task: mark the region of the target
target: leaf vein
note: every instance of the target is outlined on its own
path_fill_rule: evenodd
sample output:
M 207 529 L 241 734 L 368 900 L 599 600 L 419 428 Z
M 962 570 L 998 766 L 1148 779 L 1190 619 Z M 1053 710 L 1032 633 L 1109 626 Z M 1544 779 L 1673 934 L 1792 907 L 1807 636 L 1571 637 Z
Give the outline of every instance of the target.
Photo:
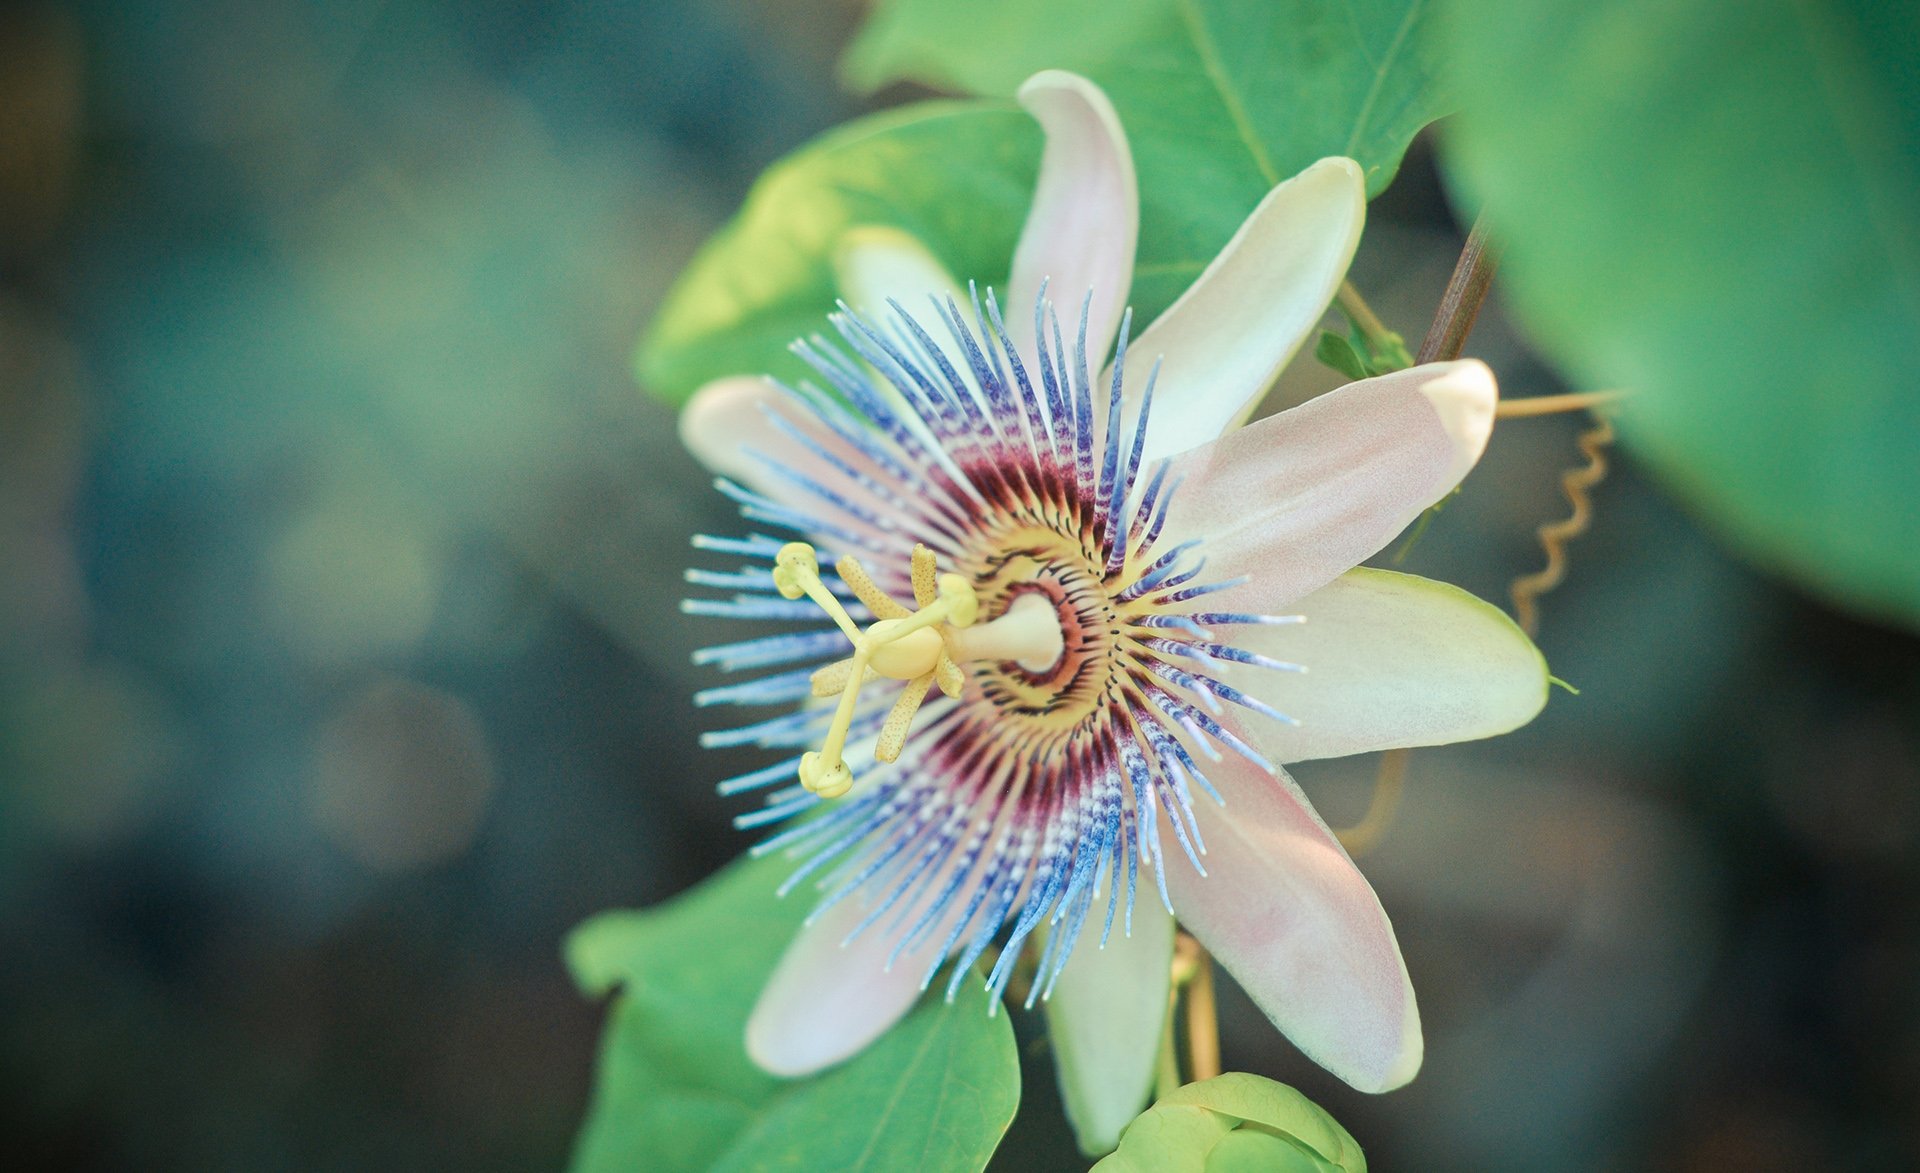
M 1179 5 L 1187 31 L 1204 70 L 1226 109 L 1241 142 L 1245 146 L 1269 187 L 1278 185 L 1280 177 L 1254 131 L 1249 117 L 1238 96 L 1231 87 L 1217 48 L 1193 0 L 1179 0 Z
M 875 1124 L 862 1151 L 848 1169 L 864 1170 L 885 1129 L 886 1122 L 897 1109 L 902 1098 L 913 1084 L 912 1075 L 926 1059 L 928 1051 L 941 1040 L 947 1024 L 944 1020 L 927 1034 L 915 1051 L 912 1060 L 905 1066 L 892 1094 L 884 1107 L 875 1118 Z M 944 1013 L 953 1013 L 950 1006 Z M 944 1100 L 944 1087 L 941 1094 Z
M 1374 68 L 1374 77 L 1358 113 L 1344 152 L 1349 157 L 1354 157 L 1363 132 L 1367 126 L 1388 74 L 1425 6 L 1425 0 L 1413 0 L 1380 61 Z M 1371 64 L 1373 59 L 1362 41 L 1362 53 Z

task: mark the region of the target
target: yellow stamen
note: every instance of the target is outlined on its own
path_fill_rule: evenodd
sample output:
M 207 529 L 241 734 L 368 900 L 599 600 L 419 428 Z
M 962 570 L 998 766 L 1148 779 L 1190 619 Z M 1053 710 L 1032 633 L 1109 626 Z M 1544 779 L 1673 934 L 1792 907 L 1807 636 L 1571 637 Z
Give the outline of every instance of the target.
M 965 675 L 950 654 L 944 653 L 936 665 L 935 674 L 936 682 L 944 695 L 957 699 L 964 689 Z
M 818 669 L 810 676 L 811 694 L 817 698 L 836 696 L 842 692 L 852 676 L 853 661 L 849 658 L 841 660 Z M 881 678 L 870 667 L 863 675 L 862 685 Z
M 917 607 L 927 607 L 937 598 L 937 585 L 936 562 L 933 553 L 922 544 L 916 543 L 911 559 L 911 581 Z
M 839 695 L 838 703 L 821 750 L 803 755 L 798 774 L 804 787 L 829 799 L 849 791 L 854 777 L 843 756 L 860 686 L 883 677 L 908 682 L 883 727 L 875 749 L 876 760 L 891 763 L 901 753 L 914 716 L 934 683 L 949 697 L 959 697 L 966 681 L 959 662 L 973 658 L 1057 659 L 1061 642 L 1057 619 L 1017 607 L 1001 620 L 985 625 L 972 645 L 961 645 L 955 634 L 974 625 L 980 606 L 971 584 L 961 574 L 937 574 L 934 553 L 921 544 L 914 547 L 911 571 L 917 609 L 909 610 L 880 590 L 856 559 L 844 556 L 836 565 L 837 574 L 877 618 L 863 632 L 820 579 L 816 551 L 804 542 L 784 545 L 775 558 L 774 583 L 784 598 L 810 597 L 828 613 L 853 644 L 853 656 L 818 669 L 810 679 L 814 696 Z
M 860 636 L 859 629 L 845 609 L 820 580 L 815 549 L 806 543 L 795 542 L 786 544 L 778 551 L 773 576 L 776 588 L 785 599 L 796 600 L 804 593 L 825 611 L 849 638 L 857 643 Z
M 879 619 L 892 619 L 903 618 L 912 613 L 878 589 L 861 565 L 852 556 L 845 556 L 836 563 L 836 572 L 866 607 Z
M 894 705 L 880 734 L 874 753 L 876 760 L 882 762 L 894 762 L 903 749 L 911 722 L 926 695 L 933 678 L 930 673 L 910 681 Z

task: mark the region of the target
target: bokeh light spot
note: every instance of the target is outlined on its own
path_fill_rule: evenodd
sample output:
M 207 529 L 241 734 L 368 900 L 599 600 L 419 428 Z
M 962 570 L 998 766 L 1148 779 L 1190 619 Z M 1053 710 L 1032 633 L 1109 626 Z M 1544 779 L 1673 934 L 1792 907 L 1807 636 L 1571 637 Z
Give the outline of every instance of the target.
M 56 837 L 78 845 L 93 846 L 116 841 L 144 826 L 161 805 L 163 785 L 178 758 L 181 740 L 164 703 L 152 686 L 123 666 L 101 663 L 64 665 L 33 676 L 10 700 L 6 760 L 16 794 Z
M 409 680 L 381 679 L 360 690 L 323 725 L 317 741 L 310 796 L 311 815 L 329 840 L 372 870 L 393 873 L 417 870 L 456 857 L 470 845 L 482 823 L 495 786 L 494 764 L 482 726 L 469 706 L 449 694 Z
M 267 551 L 266 614 L 292 649 L 320 664 L 335 664 L 411 649 L 424 637 L 435 611 L 441 574 L 441 556 L 417 523 L 376 494 L 342 494 L 322 500 L 294 520 Z

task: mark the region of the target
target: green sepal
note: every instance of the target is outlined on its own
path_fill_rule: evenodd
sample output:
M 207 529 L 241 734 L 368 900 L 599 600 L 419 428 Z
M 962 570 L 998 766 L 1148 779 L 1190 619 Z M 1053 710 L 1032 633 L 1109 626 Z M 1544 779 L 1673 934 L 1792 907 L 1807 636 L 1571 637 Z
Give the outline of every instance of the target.
M 1348 337 L 1331 331 L 1323 331 L 1319 336 L 1315 349 L 1315 356 L 1318 361 L 1356 381 L 1367 378 L 1372 374 L 1367 362 Z
M 1330 1115 L 1292 1088 L 1250 1073 L 1233 1072 L 1176 1089 L 1134 1120 L 1122 1136 L 1118 1149 L 1094 1166 L 1095 1173 L 1234 1173 L 1259 1169 L 1298 1173 L 1364 1173 L 1367 1164 L 1358 1143 Z

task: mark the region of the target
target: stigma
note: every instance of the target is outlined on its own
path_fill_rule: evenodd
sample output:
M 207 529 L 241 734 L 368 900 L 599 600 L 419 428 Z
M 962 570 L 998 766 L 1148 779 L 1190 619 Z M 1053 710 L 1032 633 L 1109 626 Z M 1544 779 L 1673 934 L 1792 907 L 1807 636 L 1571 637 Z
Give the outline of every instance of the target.
M 804 789 L 828 799 L 844 796 L 853 786 L 853 773 L 843 755 L 862 686 L 883 678 L 906 683 L 882 727 L 873 751 L 877 762 L 889 763 L 898 759 L 921 703 L 936 684 L 945 697 L 960 698 L 967 679 L 960 665 L 972 659 L 991 659 L 1043 666 L 1059 660 L 1065 641 L 1051 606 L 1014 606 L 998 619 L 975 627 L 980 605 L 974 588 L 962 574 L 938 573 L 935 556 L 927 546 L 916 542 L 910 558 L 914 608 L 908 608 L 879 589 L 855 557 L 840 557 L 834 571 L 876 619 L 863 630 L 821 579 L 816 549 L 805 542 L 790 542 L 777 551 L 773 576 L 777 591 L 790 601 L 806 596 L 827 613 L 852 645 L 852 655 L 815 670 L 810 681 L 813 696 L 839 698 L 821 749 L 803 754 L 797 774 Z

